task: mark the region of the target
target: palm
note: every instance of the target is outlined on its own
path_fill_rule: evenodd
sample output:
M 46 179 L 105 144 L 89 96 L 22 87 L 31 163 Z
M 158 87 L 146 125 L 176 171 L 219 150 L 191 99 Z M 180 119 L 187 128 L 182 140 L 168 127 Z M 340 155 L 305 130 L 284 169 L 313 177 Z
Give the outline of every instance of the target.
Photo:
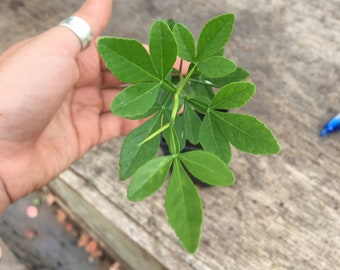
M 2 123 L 10 142 L 10 146 L 5 148 L 9 156 L 13 155 L 10 162 L 15 164 L 15 170 L 7 172 L 9 178 L 15 179 L 18 183 L 11 182 L 12 199 L 16 199 L 23 194 L 16 194 L 15 190 L 27 193 L 43 185 L 55 177 L 94 146 L 107 140 L 125 134 L 138 125 L 138 122 L 125 120 L 112 115 L 109 110 L 109 104 L 119 90 L 118 82 L 105 68 L 101 68 L 99 56 L 94 44 L 76 58 L 71 54 L 57 48 L 49 47 L 37 51 L 35 64 L 44 71 L 44 77 L 39 79 L 39 89 L 34 88 L 36 78 L 28 75 L 24 72 L 17 74 L 21 79 L 17 81 L 8 79 L 8 84 L 15 84 L 15 88 L 27 88 L 30 84 L 33 88 L 23 92 L 16 92 L 10 93 L 15 102 L 9 105 L 12 112 L 9 123 L 6 128 L 6 122 Z M 32 48 L 31 44 L 24 44 L 20 48 L 21 54 L 35 55 L 33 51 L 24 47 Z M 28 174 L 33 181 L 23 182 L 22 178 Z M 49 56 L 47 60 L 39 57 L 42 53 Z M 19 63 L 23 71 L 33 67 L 22 67 L 23 63 Z M 35 100 L 31 96 L 36 96 Z
M 99 57 L 94 43 L 80 54 L 80 43 L 74 33 L 63 27 L 55 27 L 36 37 L 24 41 L 15 45 L 0 56 L 0 214 L 10 202 L 14 201 L 35 190 L 54 178 L 92 147 L 107 140 L 125 134 L 138 125 L 138 122 L 127 121 L 114 116 L 109 112 L 109 104 L 119 90 L 119 82 L 105 70 L 101 68 Z M 86 0 L 82 7 L 74 14 L 86 20 L 92 28 L 94 36 L 98 36 L 105 27 L 109 20 L 112 7 L 112 0 Z

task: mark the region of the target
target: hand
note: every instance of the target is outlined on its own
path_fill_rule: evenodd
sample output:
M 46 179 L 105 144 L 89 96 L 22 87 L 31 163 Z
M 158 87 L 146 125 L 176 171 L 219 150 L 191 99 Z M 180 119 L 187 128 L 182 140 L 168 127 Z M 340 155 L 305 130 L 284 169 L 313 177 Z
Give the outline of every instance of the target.
M 74 33 L 62 26 L 57 26 L 35 37 L 16 44 L 0 57 L 0 213 L 12 202 L 39 188 L 54 178 L 94 146 L 108 140 L 127 133 L 141 123 L 137 121 L 126 120 L 112 115 L 109 108 L 111 101 L 120 90 L 119 83 L 101 63 L 94 40 L 88 48 L 81 52 L 80 42 Z M 108 23 L 111 14 L 112 0 L 87 0 L 76 15 L 86 20 L 90 25 L 96 38 Z

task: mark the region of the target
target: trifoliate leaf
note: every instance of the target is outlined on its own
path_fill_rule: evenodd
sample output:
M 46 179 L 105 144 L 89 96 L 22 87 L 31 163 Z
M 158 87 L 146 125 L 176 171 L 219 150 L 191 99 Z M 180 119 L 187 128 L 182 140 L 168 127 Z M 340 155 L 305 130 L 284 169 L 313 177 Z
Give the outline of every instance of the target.
M 200 150 L 198 150 L 179 154 L 179 157 L 191 174 L 201 181 L 211 185 L 218 186 L 228 186 L 233 184 L 235 180 L 235 177 L 233 173 L 221 159 L 212 153 Z
M 255 93 L 255 85 L 249 82 L 236 82 L 227 85 L 221 88 L 214 98 L 209 108 L 216 109 L 224 109 L 237 108 L 242 106 L 246 104 L 252 97 Z
M 164 156 L 162 157 L 158 157 L 149 161 L 139 168 L 133 178 L 128 188 L 128 198 L 133 201 L 139 201 L 144 199 L 151 195 L 155 192 L 161 187 L 165 180 L 168 174 L 172 162 L 173 156 Z
M 112 37 L 104 37 L 98 40 L 98 49 L 101 56 L 106 65 L 113 74 L 122 81 L 127 83 L 150 82 L 159 81 L 159 76 L 155 70 L 151 60 L 150 56 L 142 44 L 138 41 L 131 39 Z
M 198 40 L 196 61 L 200 62 L 199 61 L 205 58 L 216 55 L 226 44 L 230 37 L 233 29 L 234 19 L 234 14 L 224 14 L 217 17 L 207 22 L 207 23 L 204 27 L 201 32 Z
M 193 35 L 187 27 L 182 24 L 176 24 L 173 30 L 175 38 L 177 43 L 178 49 L 178 56 L 185 60 L 192 62 L 195 60 L 195 53 L 196 55 L 195 48 L 195 43 Z
M 154 65 L 156 69 L 160 75 L 161 79 L 165 78 L 172 68 L 176 60 L 177 54 L 177 45 L 173 34 L 169 27 L 163 20 L 158 20 L 153 23 L 150 30 L 149 41 L 149 46 L 151 58 Z
M 146 113 L 149 112 L 151 108 L 155 102 L 158 96 L 160 87 L 160 83 L 140 83 L 128 87 L 118 94 L 112 102 L 111 105 L 111 110 L 115 115 L 123 117 L 130 119 L 139 119 L 143 117 L 147 117 Z M 151 116 L 152 112 L 150 112 Z
M 212 119 L 220 129 L 223 133 L 227 140 L 234 146 L 238 149 L 245 152 L 256 154 L 275 154 L 280 151 L 280 147 L 277 140 L 270 129 L 262 122 L 256 118 L 252 116 L 239 114 L 218 112 L 219 111 L 215 111 L 211 113 Z
M 164 136 L 166 141 L 168 145 L 169 150 L 171 154 L 177 154 L 181 150 L 181 146 L 180 141 L 177 135 L 175 128 L 172 126 L 171 126 L 164 132 Z
M 237 67 L 235 63 L 222 56 L 211 56 L 213 57 L 206 58 L 199 62 L 198 66 L 198 70 L 206 77 L 211 78 L 219 78 L 231 73 L 236 70 L 236 66 Z
M 235 71 L 221 78 L 210 78 L 210 82 L 217 86 L 217 87 L 221 87 L 231 83 L 234 82 L 238 82 L 244 80 L 249 76 L 249 72 L 244 69 L 240 67 L 237 67 Z
M 124 180 L 130 177 L 136 172 L 138 168 L 151 159 L 155 156 L 158 150 L 160 142 L 160 136 L 156 136 L 153 138 L 142 144 L 139 144 L 142 142 L 149 136 L 153 133 L 160 128 L 161 124 L 162 113 L 158 113 L 146 122 L 140 126 L 129 133 L 126 137 L 122 146 L 120 154 L 120 169 L 119 171 L 120 179 Z
M 187 140 L 194 145 L 199 143 L 199 134 L 198 132 L 200 128 L 201 122 L 201 120 L 197 113 L 193 110 L 189 104 L 187 103 L 184 108 L 184 115 L 183 113 L 184 121 L 184 131 L 186 135 Z
M 165 204 L 166 210 L 170 225 L 171 225 L 179 239 L 187 251 L 191 253 L 194 253 L 198 247 L 200 239 L 201 230 L 203 219 L 203 212 L 201 200 L 197 190 L 191 179 L 189 177 L 180 163 L 176 158 L 174 162 L 172 173 L 166 193 Z
M 204 118 L 199 132 L 199 140 L 204 150 L 208 151 L 216 155 L 221 159 L 228 165 L 232 156 L 230 144 L 226 139 L 219 126 L 215 122 L 211 120 L 211 113 L 207 113 Z

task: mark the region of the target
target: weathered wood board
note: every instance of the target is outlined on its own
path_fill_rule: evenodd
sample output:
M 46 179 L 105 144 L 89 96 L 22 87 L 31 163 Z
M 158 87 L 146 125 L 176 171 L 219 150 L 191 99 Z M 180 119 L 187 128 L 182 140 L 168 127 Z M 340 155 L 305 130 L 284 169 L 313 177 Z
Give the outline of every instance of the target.
M 282 151 L 278 156 L 253 156 L 234 151 L 234 160 L 231 165 L 237 176 L 237 183 L 232 188 L 218 188 L 200 189 L 205 212 L 201 246 L 195 255 L 189 255 L 184 252 L 167 222 L 163 205 L 165 187 L 149 199 L 138 203 L 129 202 L 126 198 L 126 189 L 128 182 L 120 182 L 117 176 L 120 139 L 109 142 L 95 149 L 61 175 L 50 187 L 79 219 L 94 232 L 113 254 L 124 260 L 131 269 L 242 269 L 340 269 L 340 132 L 322 139 L 317 135 L 325 122 L 340 110 L 340 0 L 325 1 L 311 0 L 296 1 L 290 0 L 267 1 L 259 0 L 255 4 L 245 0 L 184 1 L 180 0 L 127 0 L 114 2 L 113 17 L 106 34 L 138 38 L 146 42 L 149 26 L 155 18 L 173 18 L 188 25 L 196 35 L 206 19 L 224 12 L 236 13 L 236 23 L 233 36 L 225 52 L 230 58 L 251 72 L 251 79 L 257 86 L 257 95 L 241 112 L 254 114 L 269 125 L 280 140 Z M 37 0 L 27 1 L 1 0 L 0 5 L 0 32 L 6 35 L 0 42 L 1 51 L 15 41 L 39 32 L 53 25 L 82 3 L 78 0 L 49 1 Z

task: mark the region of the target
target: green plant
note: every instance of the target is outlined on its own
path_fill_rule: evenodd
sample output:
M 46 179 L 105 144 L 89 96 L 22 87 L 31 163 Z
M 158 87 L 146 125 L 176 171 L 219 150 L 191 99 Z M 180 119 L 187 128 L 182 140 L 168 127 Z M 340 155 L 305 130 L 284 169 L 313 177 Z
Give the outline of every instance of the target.
M 228 186 L 234 184 L 235 176 L 228 166 L 231 159 L 231 145 L 242 151 L 254 154 L 273 154 L 279 152 L 280 147 L 275 137 L 269 128 L 253 116 L 229 112 L 229 110 L 245 105 L 255 93 L 255 85 L 250 82 L 244 82 L 249 73 L 224 56 L 224 48 L 231 35 L 234 22 L 234 14 L 223 14 L 207 22 L 200 34 L 196 45 L 193 35 L 187 27 L 172 20 L 156 20 L 151 27 L 149 37 L 149 53 L 138 40 L 115 37 L 102 37 L 98 43 L 98 49 L 102 58 L 111 72 L 122 81 L 131 84 L 112 101 L 111 110 L 116 115 L 131 119 L 149 118 L 146 122 L 134 130 L 125 138 L 120 155 L 120 178 L 124 180 L 132 177 L 127 193 L 129 199 L 135 201 L 143 200 L 159 189 L 165 183 L 171 167 L 172 171 L 168 184 L 165 199 L 165 206 L 170 224 L 188 252 L 195 252 L 199 244 L 203 216 L 202 203 L 197 189 L 188 175 L 187 171 L 200 180 L 211 185 L 220 186 Z M 165 138 L 170 150 L 170 155 L 157 157 L 161 136 Z M 186 141 L 201 145 L 203 149 L 182 153 Z M 182 64 L 184 60 L 191 63 L 187 74 L 183 75 Z M 182 60 L 179 70 L 172 69 L 178 56 Z

